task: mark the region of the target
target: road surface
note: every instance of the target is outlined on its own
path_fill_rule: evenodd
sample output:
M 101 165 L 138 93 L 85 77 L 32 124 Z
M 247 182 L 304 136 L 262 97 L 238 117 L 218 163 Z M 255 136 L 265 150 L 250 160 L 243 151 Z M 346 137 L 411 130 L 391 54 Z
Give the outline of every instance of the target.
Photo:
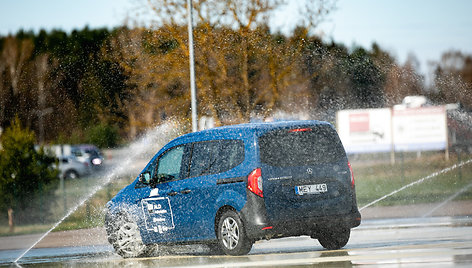
M 448 267 L 472 267 L 472 218 L 468 216 L 452 217 L 401 218 L 393 219 L 365 219 L 360 227 L 353 229 L 349 243 L 344 249 L 332 251 L 324 250 L 318 242 L 308 237 L 296 237 L 257 242 L 254 246 L 249 255 L 236 257 L 226 256 L 210 256 L 206 247 L 197 245 L 161 248 L 163 252 L 153 257 L 147 258 L 123 259 L 114 253 L 111 247 L 103 243 L 95 245 L 85 245 L 84 240 L 66 236 L 62 239 L 76 239 L 77 245 L 48 248 L 35 248 L 18 261 L 18 265 L 38 266 L 85 267 L 112 267 L 116 266 L 151 267 L 310 267 L 318 265 L 325 267 L 379 266 L 386 267 L 429 267 L 433 266 Z M 10 262 L 25 250 L 0 250 L 0 265 L 15 266 Z M 82 234 L 83 238 L 100 237 L 102 230 L 96 228 L 89 237 Z

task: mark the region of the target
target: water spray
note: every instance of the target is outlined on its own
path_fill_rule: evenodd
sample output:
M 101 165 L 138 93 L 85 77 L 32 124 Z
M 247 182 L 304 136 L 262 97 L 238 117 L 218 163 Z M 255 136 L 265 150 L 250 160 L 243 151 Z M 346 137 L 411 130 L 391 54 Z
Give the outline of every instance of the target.
M 472 182 L 465 187 L 448 198 L 439 204 L 428 212 L 423 215 L 422 217 L 428 217 L 432 215 L 435 211 L 451 201 L 468 190 L 472 187 Z
M 73 213 L 80 207 L 89 199 L 110 182 L 113 177 L 115 177 L 115 174 L 119 174 L 120 173 L 117 172 L 113 173 L 107 177 L 103 184 L 95 188 L 84 198 L 75 206 L 71 209 L 57 222 L 32 245 L 14 261 L 16 263 L 28 252 L 35 246 L 60 224 Z M 129 161 L 125 161 L 121 167 L 118 171 L 122 172 L 123 168 L 124 165 L 129 164 L 130 159 L 128 159 Z
M 18 265 L 18 261 L 23 257 L 52 231 L 56 228 L 66 219 L 99 191 L 112 181 L 112 179 L 126 172 L 125 167 L 129 166 L 133 160 L 151 148 L 150 144 L 158 146 L 167 142 L 169 138 L 173 136 L 174 132 L 169 135 L 162 135 L 162 133 L 170 134 L 169 132 L 177 131 L 178 128 L 172 123 L 166 123 L 151 130 L 136 142 L 130 145 L 129 149 L 132 153 L 123 161 L 117 164 L 116 166 L 112 168 L 113 171 L 103 180 L 101 185 L 97 186 L 86 196 L 72 208 L 57 222 L 13 262 Z M 156 151 L 152 152 L 156 154 Z
M 410 187 L 423 182 L 430 179 L 442 174 L 446 173 L 450 171 L 468 164 L 472 163 L 472 159 L 467 160 L 469 161 L 465 161 L 454 165 L 437 172 L 431 174 L 418 180 L 404 186 L 371 202 L 364 206 L 359 209 L 359 211 L 363 211 L 362 210 L 375 204 L 393 195 Z

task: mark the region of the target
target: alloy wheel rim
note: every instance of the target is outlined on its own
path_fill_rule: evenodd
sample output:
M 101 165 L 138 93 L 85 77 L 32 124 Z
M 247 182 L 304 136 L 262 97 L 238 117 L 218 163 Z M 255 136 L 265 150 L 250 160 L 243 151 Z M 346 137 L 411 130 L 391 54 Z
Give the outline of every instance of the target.
M 225 247 L 231 250 L 235 248 L 238 244 L 239 240 L 239 227 L 236 221 L 236 220 L 231 217 L 228 217 L 223 221 L 221 233 L 222 237 L 222 241 Z

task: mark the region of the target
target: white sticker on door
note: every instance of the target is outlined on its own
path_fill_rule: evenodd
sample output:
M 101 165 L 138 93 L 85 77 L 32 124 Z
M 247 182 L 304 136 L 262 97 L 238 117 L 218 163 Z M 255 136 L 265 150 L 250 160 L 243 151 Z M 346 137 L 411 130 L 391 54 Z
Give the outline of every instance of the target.
M 162 233 L 175 228 L 171 206 L 170 201 L 168 197 L 159 197 L 157 198 L 149 198 L 141 200 L 141 204 L 144 216 L 145 227 L 147 231 L 152 231 Z

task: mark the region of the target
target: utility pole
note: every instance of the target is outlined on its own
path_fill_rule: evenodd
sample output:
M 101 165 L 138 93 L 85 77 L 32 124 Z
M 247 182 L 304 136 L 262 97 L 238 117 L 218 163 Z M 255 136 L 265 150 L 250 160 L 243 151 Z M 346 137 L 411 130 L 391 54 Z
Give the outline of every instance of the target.
M 38 58 L 37 68 L 38 80 L 38 110 L 35 110 L 39 120 L 39 141 L 41 145 L 44 145 L 44 133 L 45 135 L 44 126 L 44 117 L 49 114 L 53 112 L 52 107 L 46 108 L 46 99 L 44 86 L 47 69 L 48 55 L 43 55 Z
M 191 102 L 192 124 L 192 131 L 195 132 L 198 130 L 197 103 L 197 96 L 195 82 L 194 59 L 193 33 L 193 9 L 192 0 L 187 0 L 188 25 L 188 38 L 189 54 L 190 76 L 191 98 Z

